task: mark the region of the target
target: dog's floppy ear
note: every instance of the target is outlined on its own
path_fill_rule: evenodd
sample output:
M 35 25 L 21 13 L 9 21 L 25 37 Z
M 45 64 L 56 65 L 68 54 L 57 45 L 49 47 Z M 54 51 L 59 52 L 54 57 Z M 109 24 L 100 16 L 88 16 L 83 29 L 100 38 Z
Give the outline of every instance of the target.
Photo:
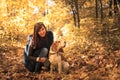
M 64 52 L 63 48 L 61 48 L 57 51 L 60 52 L 64 53 Z
M 51 45 L 51 49 L 53 52 L 57 52 L 58 51 L 59 41 L 57 41 L 53 42 L 53 44 Z

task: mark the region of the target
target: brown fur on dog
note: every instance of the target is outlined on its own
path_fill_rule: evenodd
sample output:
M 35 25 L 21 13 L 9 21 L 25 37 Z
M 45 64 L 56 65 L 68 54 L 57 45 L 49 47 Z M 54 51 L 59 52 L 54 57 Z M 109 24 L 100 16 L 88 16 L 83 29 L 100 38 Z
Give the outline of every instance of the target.
M 65 48 L 66 42 L 62 41 L 57 41 L 53 42 L 53 44 L 51 46 L 51 51 L 56 53 L 59 52 L 65 52 L 63 50 L 64 46 Z
M 67 70 L 69 66 L 69 64 L 66 59 L 63 55 L 64 52 L 63 48 L 65 47 L 66 42 L 57 41 L 53 42 L 53 43 L 51 47 L 51 52 L 55 54 L 51 54 L 49 58 L 49 59 L 51 63 L 51 72 L 52 72 L 55 65 L 59 66 L 58 67 L 58 72 L 60 73 L 66 69 Z

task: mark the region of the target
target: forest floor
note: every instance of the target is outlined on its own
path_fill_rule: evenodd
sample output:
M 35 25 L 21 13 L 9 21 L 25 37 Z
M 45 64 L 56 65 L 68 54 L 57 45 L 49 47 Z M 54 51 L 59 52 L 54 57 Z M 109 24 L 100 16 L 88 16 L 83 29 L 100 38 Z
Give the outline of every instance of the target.
M 66 49 L 70 51 L 67 52 L 72 54 L 70 54 L 65 55 L 65 56 L 68 60 L 71 66 L 70 67 L 69 73 L 63 73 L 59 74 L 55 72 L 56 73 L 52 73 L 46 72 L 44 71 L 39 74 L 31 73 L 24 67 L 23 60 L 24 53 L 24 48 L 18 47 L 13 47 L 8 49 L 4 49 L 6 48 L 0 46 L 0 80 L 120 80 L 120 49 L 113 51 L 112 51 L 108 54 L 101 50 L 99 50 L 96 52 L 89 51 L 84 54 L 71 53 L 73 52 L 72 49 Z M 76 51 L 78 51 L 77 49 L 76 47 Z M 83 15 L 86 16 L 88 15 Z M 96 54 L 91 54 L 94 53 Z M 86 22 L 85 24 L 87 24 Z
M 67 73 L 57 74 L 59 73 L 51 73 L 43 71 L 41 74 L 30 73 L 27 69 L 26 70 L 23 64 L 23 53 L 24 49 L 22 48 L 14 48 L 6 52 L 0 52 L 0 80 L 120 80 L 120 50 L 114 52 L 109 54 L 110 55 L 106 54 L 106 55 L 100 52 L 97 53 L 97 55 L 89 55 L 81 54 L 83 55 L 71 54 L 65 56 L 71 58 L 67 61 L 72 64 L 71 65 L 69 72 L 69 73 L 65 74 Z

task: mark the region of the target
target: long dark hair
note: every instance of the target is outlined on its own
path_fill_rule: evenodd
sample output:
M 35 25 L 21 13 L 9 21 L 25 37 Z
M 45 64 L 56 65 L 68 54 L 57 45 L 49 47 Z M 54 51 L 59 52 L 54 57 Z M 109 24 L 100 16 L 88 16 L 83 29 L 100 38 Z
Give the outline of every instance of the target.
M 38 33 L 41 28 L 44 27 L 46 31 L 46 28 L 44 24 L 42 23 L 44 22 L 39 22 L 35 24 L 34 27 L 33 38 L 33 42 L 32 43 L 35 48 L 36 48 L 37 43 L 39 39 L 40 38 L 41 38 Z M 46 37 L 46 36 L 45 35 L 45 37 Z

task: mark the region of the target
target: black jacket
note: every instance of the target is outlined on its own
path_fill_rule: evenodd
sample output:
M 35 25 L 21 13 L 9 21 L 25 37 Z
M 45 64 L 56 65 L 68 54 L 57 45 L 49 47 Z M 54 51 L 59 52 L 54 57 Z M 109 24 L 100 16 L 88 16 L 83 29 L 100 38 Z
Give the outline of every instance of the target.
M 34 55 L 33 55 L 36 50 L 33 46 L 32 47 L 30 43 L 29 45 L 30 41 L 31 40 L 27 40 L 29 41 L 27 45 L 26 46 L 25 50 L 24 51 L 24 64 L 26 64 L 31 61 L 34 61 L 35 62 L 37 57 L 39 57 Z M 53 38 L 53 33 L 51 31 L 47 31 L 46 35 L 47 35 L 48 42 L 46 48 L 48 48 L 48 56 L 46 57 L 49 57 L 49 52 L 51 44 L 52 45 L 54 38 L 53 40 L 54 36 Z M 33 36 L 29 35 L 28 39 L 33 39 L 31 37 Z M 43 41 L 43 43 L 44 43 L 44 42 Z M 41 48 L 42 48 L 42 47 L 41 46 Z

